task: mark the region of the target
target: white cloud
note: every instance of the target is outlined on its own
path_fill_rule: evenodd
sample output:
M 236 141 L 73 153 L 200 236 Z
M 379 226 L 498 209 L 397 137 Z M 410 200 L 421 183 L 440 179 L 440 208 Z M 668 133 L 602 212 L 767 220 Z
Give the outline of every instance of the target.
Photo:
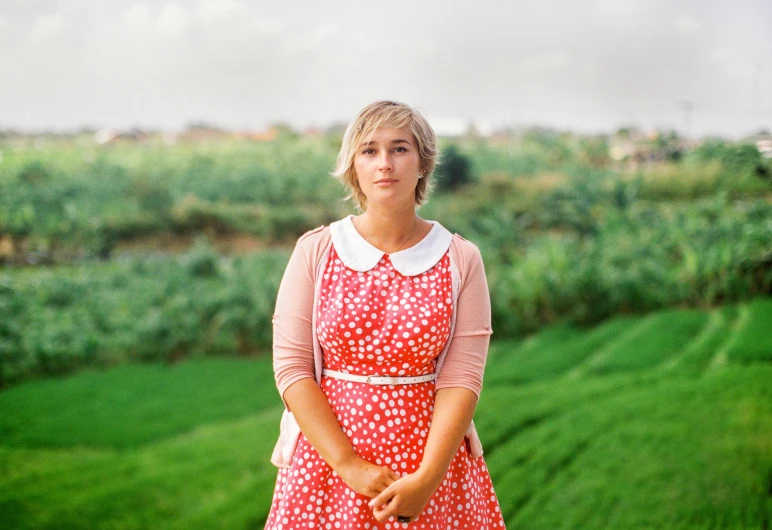
M 429 57 L 436 55 L 442 51 L 441 47 L 436 40 L 431 38 L 425 37 L 421 37 L 418 42 L 416 49 L 419 54 Z
M 144 26 L 150 23 L 151 19 L 151 11 L 147 2 L 140 2 L 129 7 L 121 16 L 123 24 L 130 29 Z
M 708 64 L 718 68 L 722 74 L 734 77 L 751 77 L 754 73 L 754 67 L 750 60 L 743 57 L 734 50 L 725 46 L 717 48 L 710 52 L 706 58 Z
M 763 22 L 769 0 L 756 0 L 757 9 L 740 10 L 720 3 L 697 11 L 692 0 L 673 3 L 641 0 L 593 0 L 583 4 L 561 0 L 519 6 L 487 0 L 450 2 L 441 22 L 418 28 L 404 25 L 406 8 L 414 19 L 434 19 L 435 3 L 397 0 L 392 9 L 362 3 L 356 10 L 342 0 L 293 2 L 257 2 L 250 0 L 93 0 L 0 2 L 0 71 L 15 71 L 0 86 L 3 123 L 29 126 L 146 123 L 172 127 L 191 119 L 204 119 L 225 125 L 250 127 L 274 121 L 322 124 L 351 115 L 368 101 L 385 96 L 425 107 L 427 113 L 481 120 L 579 124 L 582 128 L 606 123 L 681 120 L 676 98 L 691 97 L 700 101 L 742 100 L 757 83 L 759 94 L 767 94 L 772 81 L 761 68 L 769 63 L 768 31 Z M 727 114 L 716 115 L 714 129 L 726 124 L 744 128 L 743 116 Z M 68 105 L 61 105 L 63 92 L 69 95 Z
M 35 43 L 44 42 L 55 38 L 63 34 L 70 24 L 67 18 L 63 15 L 59 13 L 47 13 L 38 17 L 32 26 L 28 34 L 29 41 Z
M 253 25 L 262 35 L 275 35 L 281 33 L 286 29 L 286 25 L 280 19 L 274 18 L 254 16 L 252 23 Z
M 146 38 L 151 38 L 151 34 L 165 38 L 179 38 L 194 31 L 206 32 L 206 38 L 233 42 L 246 35 L 253 39 L 256 33 L 263 36 L 277 36 L 287 29 L 283 21 L 277 18 L 263 16 L 251 6 L 237 0 L 201 0 L 189 8 L 177 2 L 167 3 L 159 7 L 143 1 L 132 5 L 121 16 L 122 26 L 132 38 L 142 33 Z
M 679 14 L 673 21 L 673 25 L 676 30 L 680 33 L 685 34 L 690 34 L 695 32 L 701 29 L 702 27 L 698 20 L 693 16 L 689 14 Z
M 196 23 L 203 26 L 222 25 L 227 25 L 231 27 L 246 26 L 259 32 L 264 35 L 273 35 L 284 31 L 286 27 L 282 20 L 271 17 L 267 17 L 259 13 L 251 6 L 239 0 L 199 0 L 191 12 Z
M 315 27 L 311 32 L 301 33 L 293 36 L 288 49 L 293 52 L 307 52 L 317 50 L 338 33 L 339 29 L 336 25 L 329 23 L 323 23 Z
M 178 3 L 170 3 L 163 6 L 158 16 L 157 22 L 160 33 L 167 37 L 177 37 L 181 35 L 189 28 L 190 17 L 187 9 Z
M 572 60 L 570 54 L 563 50 L 554 50 L 547 52 L 541 53 L 524 59 L 521 63 L 521 67 L 525 70 L 531 72 L 551 72 L 563 70 L 571 64 Z
M 231 18 L 235 15 L 244 10 L 244 4 L 235 0 L 200 0 L 194 9 L 197 20 L 202 23 L 209 24 L 224 20 Z
M 642 14 L 643 10 L 643 4 L 638 0 L 593 0 L 593 8 L 601 15 L 614 18 L 619 17 L 633 17 Z

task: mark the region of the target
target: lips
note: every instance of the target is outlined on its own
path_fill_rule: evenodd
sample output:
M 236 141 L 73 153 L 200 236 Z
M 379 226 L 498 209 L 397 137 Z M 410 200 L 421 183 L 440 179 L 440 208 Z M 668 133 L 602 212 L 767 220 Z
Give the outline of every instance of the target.
M 374 184 L 388 184 L 397 182 L 397 180 L 391 179 L 382 179 L 374 182 L 376 183 Z

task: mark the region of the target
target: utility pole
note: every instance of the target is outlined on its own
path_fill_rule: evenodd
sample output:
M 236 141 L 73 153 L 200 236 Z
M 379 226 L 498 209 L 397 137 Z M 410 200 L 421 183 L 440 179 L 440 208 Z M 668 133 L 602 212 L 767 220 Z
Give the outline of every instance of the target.
M 760 110 L 760 98 L 759 85 L 761 69 L 761 64 L 757 61 L 756 66 L 754 73 L 753 82 L 751 89 L 751 105 L 750 112 L 757 116 Z
M 679 104 L 683 113 L 684 126 L 685 136 L 690 132 L 691 128 L 691 117 L 694 105 L 693 101 L 689 100 L 680 100 Z

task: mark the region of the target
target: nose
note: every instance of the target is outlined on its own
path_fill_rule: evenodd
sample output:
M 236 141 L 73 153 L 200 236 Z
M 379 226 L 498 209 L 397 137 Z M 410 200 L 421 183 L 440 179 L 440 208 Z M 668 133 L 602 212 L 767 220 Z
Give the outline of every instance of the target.
M 392 169 L 392 158 L 391 154 L 388 150 L 384 150 L 379 156 L 379 170 L 386 171 Z

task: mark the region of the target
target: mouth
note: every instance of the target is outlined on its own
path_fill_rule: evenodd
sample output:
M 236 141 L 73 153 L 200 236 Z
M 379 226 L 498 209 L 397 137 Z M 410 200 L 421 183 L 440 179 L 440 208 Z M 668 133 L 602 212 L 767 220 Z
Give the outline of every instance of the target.
M 380 179 L 382 180 L 375 181 L 374 184 L 379 184 L 383 185 L 395 183 L 397 182 L 397 180 L 391 179 Z

